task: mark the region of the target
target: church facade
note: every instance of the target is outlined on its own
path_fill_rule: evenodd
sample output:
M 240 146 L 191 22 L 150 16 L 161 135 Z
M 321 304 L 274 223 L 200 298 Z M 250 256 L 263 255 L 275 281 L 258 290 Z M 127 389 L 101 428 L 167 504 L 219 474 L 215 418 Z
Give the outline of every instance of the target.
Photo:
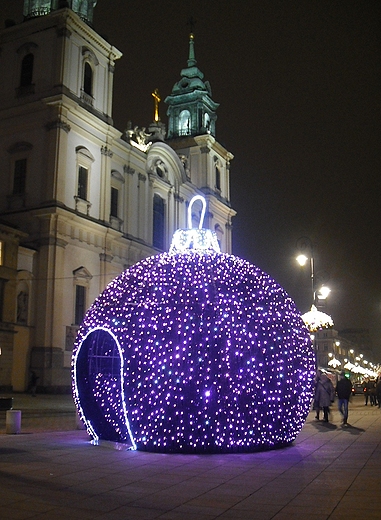
M 194 36 L 190 36 L 188 61 L 170 95 L 166 97 L 168 128 L 160 121 L 158 110 L 159 94 L 153 93 L 156 104 L 153 121 L 146 129 L 135 127 L 122 132 L 115 128 L 112 121 L 114 71 L 121 52 L 99 35 L 91 26 L 95 1 L 24 0 L 24 23 L 7 25 L 0 33 L 0 69 L 7 72 L 0 84 L 0 285 L 0 388 L 25 392 L 32 370 L 37 376 L 39 389 L 49 392 L 65 392 L 70 390 L 71 353 L 77 330 L 87 309 L 109 282 L 122 271 L 145 257 L 168 250 L 174 230 L 187 227 L 187 208 L 192 197 L 198 193 L 206 197 L 208 208 L 204 226 L 216 231 L 222 252 L 232 253 L 232 219 L 235 213 L 230 204 L 230 163 L 233 157 L 215 138 L 217 104 L 213 100 L 210 86 L 197 66 L 194 48 Z M 196 223 L 200 217 L 197 207 L 193 218 Z

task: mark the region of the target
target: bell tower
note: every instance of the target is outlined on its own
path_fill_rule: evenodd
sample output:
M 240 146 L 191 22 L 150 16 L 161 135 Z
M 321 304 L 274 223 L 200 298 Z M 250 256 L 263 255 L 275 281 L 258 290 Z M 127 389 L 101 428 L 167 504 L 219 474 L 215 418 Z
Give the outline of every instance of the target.
M 208 81 L 203 81 L 204 75 L 197 66 L 197 62 L 195 58 L 194 43 L 194 36 L 191 32 L 189 42 L 189 55 L 186 68 L 181 71 L 181 79 L 174 86 L 171 94 L 164 100 L 168 105 L 167 116 L 168 114 L 168 139 L 187 136 L 194 136 L 208 134 L 215 136 L 215 122 L 217 118 L 216 111 L 219 105 L 212 100 L 212 94 L 210 85 Z

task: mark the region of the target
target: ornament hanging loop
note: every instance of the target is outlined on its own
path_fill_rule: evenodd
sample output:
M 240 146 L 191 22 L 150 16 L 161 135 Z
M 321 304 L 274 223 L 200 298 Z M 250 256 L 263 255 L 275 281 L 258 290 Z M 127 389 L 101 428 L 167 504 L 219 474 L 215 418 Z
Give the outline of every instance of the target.
M 202 229 L 206 211 L 206 201 L 204 197 L 200 195 L 196 195 L 190 200 L 188 208 L 188 229 L 193 229 L 192 222 L 192 209 L 194 202 L 198 201 L 199 199 L 202 203 L 202 209 L 201 216 L 198 227 L 200 229 Z
M 176 254 L 191 250 L 221 253 L 217 236 L 215 232 L 209 229 L 204 229 L 203 226 L 206 210 L 206 201 L 204 197 L 200 195 L 196 195 L 190 200 L 188 208 L 188 229 L 179 229 L 174 233 L 169 251 L 170 254 Z M 192 210 L 193 204 L 198 200 L 202 201 L 202 210 L 198 228 L 192 228 Z

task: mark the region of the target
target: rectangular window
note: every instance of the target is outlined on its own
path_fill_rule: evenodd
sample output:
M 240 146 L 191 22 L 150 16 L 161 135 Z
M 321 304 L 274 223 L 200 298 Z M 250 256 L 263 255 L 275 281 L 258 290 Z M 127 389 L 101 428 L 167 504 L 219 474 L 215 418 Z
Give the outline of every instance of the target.
M 79 166 L 78 177 L 78 190 L 77 194 L 79 198 L 83 200 L 87 200 L 88 178 L 88 169 L 82 166 Z
M 80 325 L 82 322 L 85 314 L 86 308 L 86 287 L 85 287 L 81 285 L 76 285 L 75 288 L 75 325 Z
M 164 249 L 164 243 L 165 221 L 165 204 L 163 199 L 159 195 L 155 194 L 153 201 L 153 247 L 160 249 Z
M 118 204 L 119 190 L 113 187 L 111 187 L 111 208 L 110 213 L 112 217 L 114 217 L 118 218 Z
M 26 185 L 26 177 L 27 159 L 20 159 L 15 161 L 14 168 L 13 194 L 16 195 L 24 194 Z
M 215 168 L 215 173 L 216 189 L 219 191 L 221 191 L 221 178 L 220 171 L 218 167 Z
M 3 320 L 3 316 L 4 300 L 5 285 L 7 281 L 8 280 L 4 279 L 0 278 L 0 322 Z

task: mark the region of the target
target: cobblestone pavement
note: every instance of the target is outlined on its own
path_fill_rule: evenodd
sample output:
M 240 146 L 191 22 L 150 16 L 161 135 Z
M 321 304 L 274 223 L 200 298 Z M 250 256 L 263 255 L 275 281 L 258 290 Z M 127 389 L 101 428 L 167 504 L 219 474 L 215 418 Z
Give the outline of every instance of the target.
M 145 520 L 155 519 L 166 520 L 282 520 L 307 518 L 311 520 L 375 520 L 381 518 L 381 409 L 364 406 L 362 396 L 355 396 L 350 406 L 349 427 L 341 427 L 339 414 L 334 408 L 330 423 L 316 422 L 311 411 L 302 431 L 292 446 L 282 449 L 251 454 L 221 455 L 173 455 L 130 451 L 120 444 L 103 442 L 98 445 L 90 443 L 86 431 L 76 429 L 76 416 L 71 396 L 21 395 L 14 394 L 13 408 L 22 410 L 21 434 L 5 434 L 5 412 L 1 412 L 0 431 L 0 519 L 66 520 Z

